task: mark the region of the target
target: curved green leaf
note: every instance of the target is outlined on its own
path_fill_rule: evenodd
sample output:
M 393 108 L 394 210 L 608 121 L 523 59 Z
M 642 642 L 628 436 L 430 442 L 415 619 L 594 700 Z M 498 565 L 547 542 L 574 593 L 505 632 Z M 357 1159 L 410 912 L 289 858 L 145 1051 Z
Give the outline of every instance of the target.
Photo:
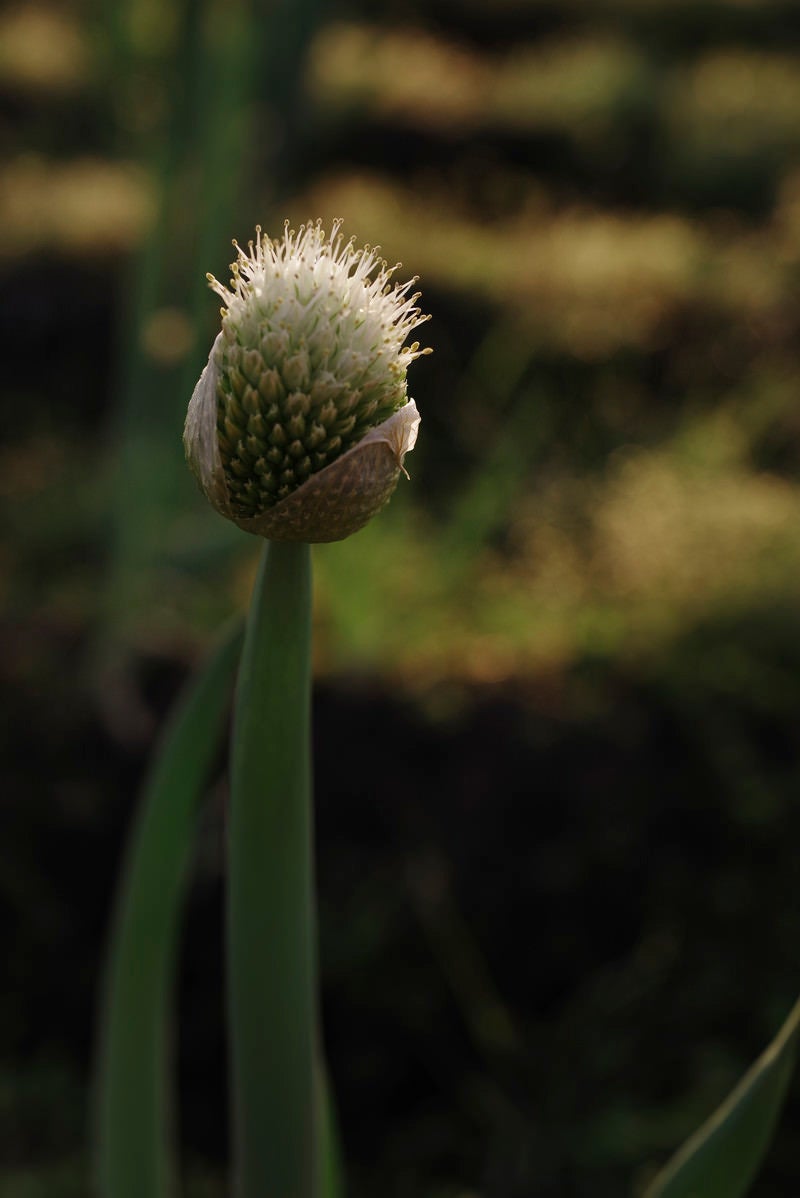
M 767 1151 L 792 1073 L 800 1028 L 800 1000 L 797 1001 L 775 1039 L 713 1115 L 682 1146 L 646 1191 L 644 1198 L 740 1198 L 747 1193 Z
M 344 1170 L 336 1111 L 328 1076 L 323 1063 L 318 1060 L 316 1075 L 318 1090 L 318 1115 L 320 1128 L 318 1161 L 319 1175 L 317 1185 L 319 1198 L 345 1198 Z
M 233 676 L 240 654 L 243 637 L 242 621 L 237 619 L 222 637 L 218 646 L 188 683 L 170 719 L 142 795 L 113 916 L 97 1071 L 97 1167 L 99 1192 L 103 1198 L 163 1198 L 172 1191 L 172 1166 L 169 1143 L 168 1028 L 178 925 L 192 840 L 197 802 L 217 749 L 222 722 L 229 704 Z

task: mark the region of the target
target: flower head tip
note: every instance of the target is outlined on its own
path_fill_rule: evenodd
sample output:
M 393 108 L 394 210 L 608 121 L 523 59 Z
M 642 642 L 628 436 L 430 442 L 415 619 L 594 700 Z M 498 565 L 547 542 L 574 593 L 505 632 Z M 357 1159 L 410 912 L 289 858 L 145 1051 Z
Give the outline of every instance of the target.
M 223 298 L 222 325 L 190 403 L 183 437 L 188 460 L 211 504 L 241 527 L 271 539 L 325 541 L 341 539 L 360 528 L 388 500 L 403 469 L 404 454 L 414 447 L 420 415 L 407 393 L 406 372 L 412 360 L 430 351 L 406 339 L 428 317 L 420 314 L 413 279 L 401 284 L 376 249 L 344 241 L 337 221 L 328 236 L 319 221 L 291 231 L 287 222 L 282 239 L 260 234 L 245 252 L 238 246 L 229 287 L 209 276 L 210 285 Z

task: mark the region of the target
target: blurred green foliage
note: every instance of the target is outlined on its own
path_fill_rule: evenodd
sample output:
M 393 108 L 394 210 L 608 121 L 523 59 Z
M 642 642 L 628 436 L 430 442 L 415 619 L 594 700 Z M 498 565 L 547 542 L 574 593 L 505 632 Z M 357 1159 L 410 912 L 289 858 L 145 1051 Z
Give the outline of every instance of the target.
M 424 417 L 411 475 L 383 516 L 349 541 L 316 552 L 317 674 L 332 696 L 323 711 L 340 737 L 382 712 L 365 765 L 340 776 L 321 726 L 323 946 L 333 1068 L 357 1195 L 506 1198 L 630 1192 L 710 1110 L 779 1023 L 797 988 L 796 835 L 800 540 L 800 30 L 789 0 L 440 0 L 335 6 L 35 0 L 0 12 L 0 265 L 5 336 L 2 554 L 8 855 L 0 885 L 12 918 L 0 1048 L 4 1134 L 0 1196 L 83 1195 L 82 1135 L 76 1124 L 87 1054 L 86 1018 L 119 833 L 134 789 L 148 741 L 184 666 L 250 588 L 257 548 L 208 509 L 181 463 L 180 430 L 191 387 L 212 341 L 217 303 L 205 290 L 206 269 L 224 279 L 230 239 L 321 215 L 421 276 L 434 356 L 412 368 L 410 386 Z M 190 1103 L 186 1134 L 200 1166 L 186 1193 L 212 1194 L 225 1144 Z M 68 1008 L 56 1015 L 25 997 L 52 984 L 29 953 L 76 964 Z M 795 1198 L 800 1165 L 790 1134 L 778 1143 L 759 1195 Z M 372 815 L 367 765 L 403 780 L 382 818 Z M 214 833 L 200 856 L 198 910 L 217 892 Z M 188 1042 L 202 1064 L 208 1024 L 190 1001 Z M 59 845 L 95 879 L 80 899 Z M 522 1047 L 516 1057 L 502 1044 L 510 1025 Z M 28 762 L 41 753 L 42 777 L 32 782 Z M 358 1010 L 358 1035 L 342 1012 Z

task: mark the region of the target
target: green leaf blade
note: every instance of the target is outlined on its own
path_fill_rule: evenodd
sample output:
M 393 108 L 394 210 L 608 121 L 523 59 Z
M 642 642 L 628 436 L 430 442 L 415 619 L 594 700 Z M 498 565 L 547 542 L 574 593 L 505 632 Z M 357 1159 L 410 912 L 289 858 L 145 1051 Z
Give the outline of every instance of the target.
M 316 1073 L 318 1090 L 317 1113 L 319 1120 L 318 1182 L 317 1187 L 319 1198 L 345 1198 L 346 1189 L 338 1123 L 335 1105 L 328 1075 L 323 1063 L 318 1060 Z
M 714 1114 L 685 1142 L 645 1192 L 644 1198 L 743 1198 L 749 1191 L 768 1149 L 793 1071 L 800 1028 L 800 1000 L 797 1001 L 776 1037 Z
M 96 1082 L 96 1165 L 98 1189 L 103 1198 L 165 1198 L 173 1189 L 173 1169 L 169 1140 L 169 1010 L 175 963 L 177 930 L 191 848 L 197 803 L 216 751 L 243 639 L 242 621 L 236 620 L 185 688 L 167 726 L 142 795 L 128 849 L 112 922 L 105 993 L 102 1004 Z

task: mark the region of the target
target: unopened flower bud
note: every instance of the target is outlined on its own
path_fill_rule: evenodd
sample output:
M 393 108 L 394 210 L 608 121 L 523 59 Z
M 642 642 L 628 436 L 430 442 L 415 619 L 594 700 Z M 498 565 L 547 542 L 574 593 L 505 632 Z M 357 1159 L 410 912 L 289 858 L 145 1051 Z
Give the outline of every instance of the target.
M 412 360 L 431 351 L 405 343 L 409 334 L 427 319 L 415 305 L 419 294 L 409 294 L 415 280 L 393 285 L 393 272 L 373 249 L 343 242 L 337 221 L 328 237 L 318 221 L 273 240 L 260 232 L 245 254 L 238 246 L 229 289 L 209 275 L 210 286 L 224 299 L 221 328 L 191 399 L 183 437 L 187 458 L 205 493 L 217 510 L 247 531 L 272 539 L 317 542 L 339 540 L 360 529 L 389 499 L 402 472 L 404 455 L 414 447 L 420 418 L 413 400 L 407 396 L 406 371 Z

